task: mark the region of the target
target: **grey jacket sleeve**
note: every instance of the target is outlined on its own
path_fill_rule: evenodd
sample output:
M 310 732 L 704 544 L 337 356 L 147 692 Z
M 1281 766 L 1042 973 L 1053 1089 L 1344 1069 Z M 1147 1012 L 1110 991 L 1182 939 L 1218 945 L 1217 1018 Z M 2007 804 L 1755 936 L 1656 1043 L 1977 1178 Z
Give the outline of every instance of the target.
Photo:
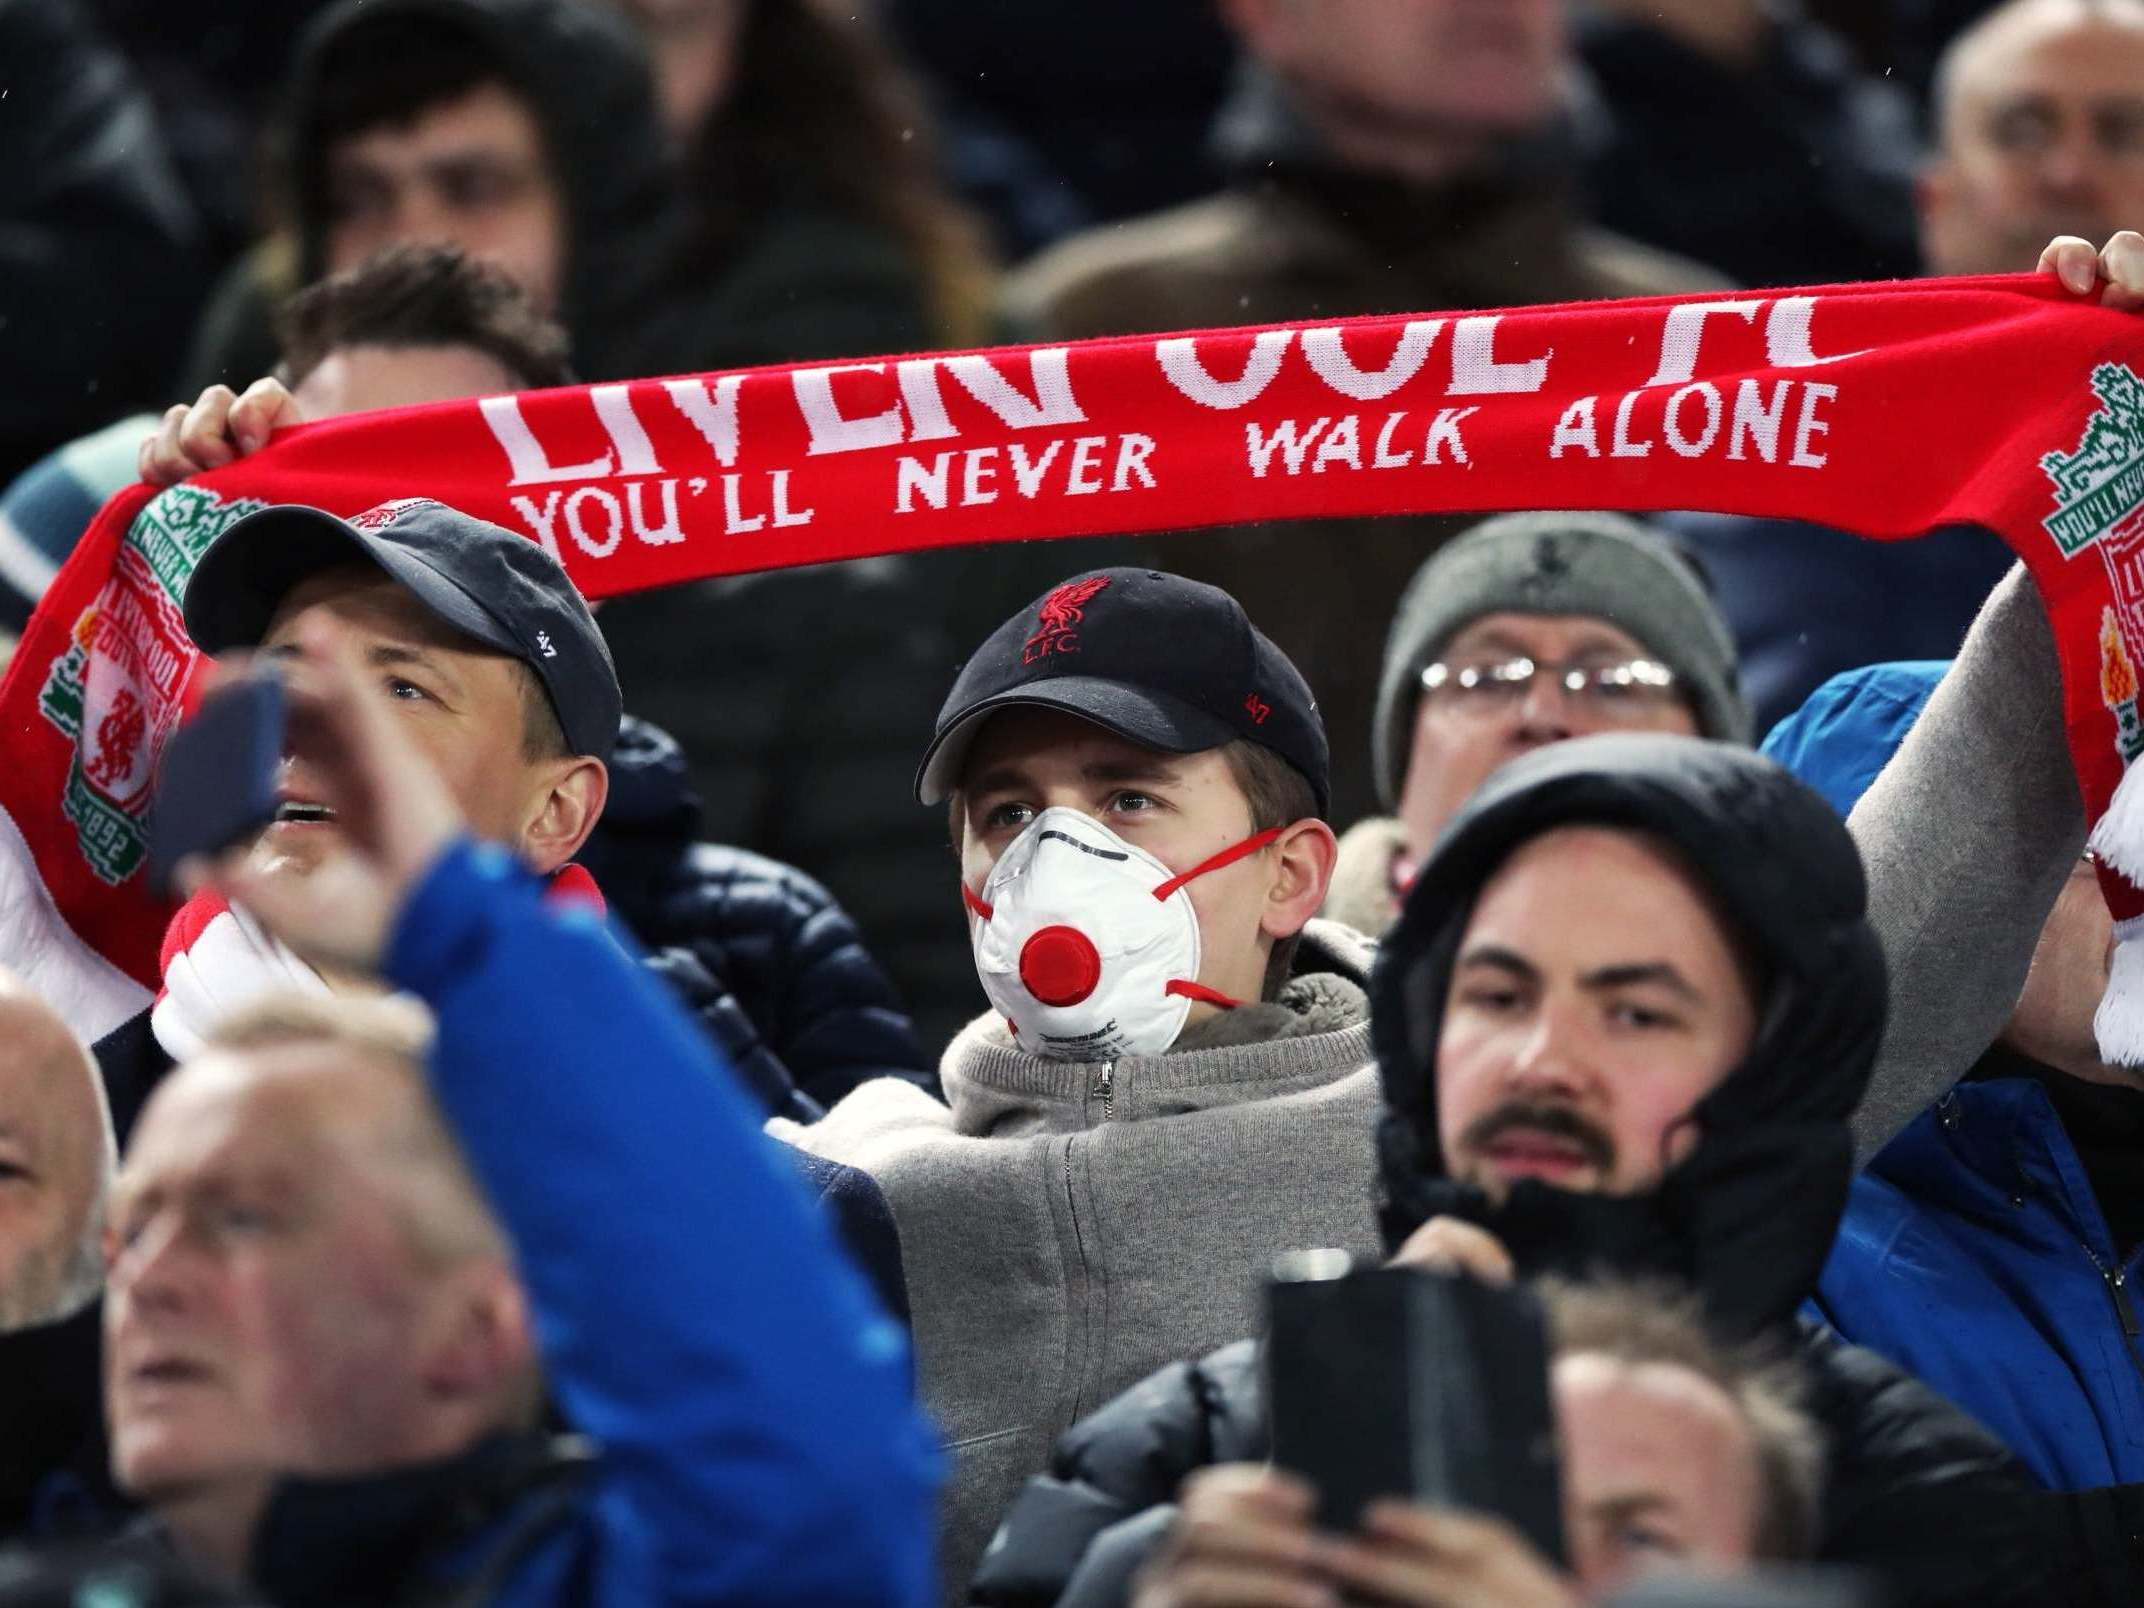
M 1862 1162 L 1942 1095 L 1998 1037 L 2012 1012 L 2044 922 L 2084 845 L 2084 812 L 2064 729 L 2060 675 L 2053 633 L 2036 589 L 2020 565 L 1996 587 L 1911 734 L 1853 811 L 1848 824 L 1868 867 L 1871 915 L 1890 968 L 1890 1016 L 1871 1085 L 1854 1119 L 1857 1158 Z

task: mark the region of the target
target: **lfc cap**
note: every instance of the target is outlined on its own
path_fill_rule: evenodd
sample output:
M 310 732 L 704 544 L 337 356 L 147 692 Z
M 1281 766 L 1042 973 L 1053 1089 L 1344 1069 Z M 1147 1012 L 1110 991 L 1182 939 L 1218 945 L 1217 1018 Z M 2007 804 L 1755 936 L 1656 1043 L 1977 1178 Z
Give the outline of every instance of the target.
M 1326 735 L 1311 690 L 1291 661 L 1254 626 L 1234 598 L 1219 588 L 1160 571 L 1126 567 L 1092 571 L 1059 585 L 999 627 L 967 661 L 944 705 L 915 783 L 919 802 L 941 804 L 957 785 L 969 748 L 984 722 L 997 710 L 1021 706 L 1054 709 L 1082 717 L 1136 744 L 1170 753 L 1199 753 L 1241 739 L 1266 747 L 1291 764 L 1309 782 L 1321 813 L 1329 808 L 1329 755 Z

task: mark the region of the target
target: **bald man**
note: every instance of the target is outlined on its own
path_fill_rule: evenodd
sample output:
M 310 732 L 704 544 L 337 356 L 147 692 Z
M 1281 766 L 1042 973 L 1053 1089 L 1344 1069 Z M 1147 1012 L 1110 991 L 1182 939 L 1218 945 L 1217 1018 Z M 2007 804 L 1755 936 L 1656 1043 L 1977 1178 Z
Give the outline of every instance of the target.
M 2009 0 L 1958 37 L 1942 60 L 1935 89 L 1936 154 L 1923 177 L 1919 196 L 1924 257 L 1931 272 L 1947 276 L 2028 270 L 2049 238 L 2070 234 L 2098 241 L 2144 218 L 2144 0 Z
M 96 1297 L 102 1282 L 101 1243 L 116 1151 L 111 1122 L 95 1066 L 58 1016 L 11 974 L 0 970 L 0 1333 L 71 1317 Z

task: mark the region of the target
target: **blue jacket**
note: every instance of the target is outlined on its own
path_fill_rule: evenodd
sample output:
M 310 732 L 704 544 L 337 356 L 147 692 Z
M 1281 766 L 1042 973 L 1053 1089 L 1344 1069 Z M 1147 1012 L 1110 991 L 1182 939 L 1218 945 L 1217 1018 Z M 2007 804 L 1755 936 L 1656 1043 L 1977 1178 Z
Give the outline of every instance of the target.
M 2144 1273 L 2138 1256 L 2123 1266 L 2079 1158 L 2044 1088 L 2031 1076 L 1962 1082 L 1875 1155 L 1857 1181 L 1811 1310 L 1848 1338 L 1906 1367 L 1990 1427 L 2051 1489 L 2073 1491 L 2144 1481 L 2144 1329 L 2129 1285 Z M 1768 737 L 1763 748 L 1846 813 L 1902 742 L 1948 665 L 1922 662 L 1879 665 L 1832 678 Z
M 544 906 L 537 883 L 498 851 L 465 843 L 452 848 L 416 889 L 398 920 L 384 968 L 388 980 L 424 998 L 439 1020 L 431 1074 L 439 1104 L 516 1248 L 553 1394 L 566 1418 L 600 1448 L 592 1480 L 491 1600 L 504 1604 L 925 1603 L 935 1595 L 931 1535 L 939 1462 L 929 1428 L 911 1402 L 904 1337 L 876 1311 L 790 1168 L 759 1131 L 759 1112 L 692 1022 L 589 914 Z
M 2144 1303 L 2131 1288 L 2144 1273 L 2144 1249 L 2122 1263 L 2070 1139 L 2039 1082 L 2023 1077 L 1962 1084 L 1883 1149 L 1853 1186 L 1850 1205 L 1819 1285 L 1814 1309 L 1844 1336 L 1899 1363 L 1980 1419 L 2051 1489 L 2074 1491 L 2144 1481 Z

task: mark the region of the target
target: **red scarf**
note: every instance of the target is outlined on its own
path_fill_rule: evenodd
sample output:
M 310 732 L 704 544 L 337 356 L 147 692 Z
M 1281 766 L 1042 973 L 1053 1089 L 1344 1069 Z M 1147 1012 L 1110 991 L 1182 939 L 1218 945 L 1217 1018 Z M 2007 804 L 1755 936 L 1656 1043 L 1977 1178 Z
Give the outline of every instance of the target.
M 159 954 L 161 981 L 151 1013 L 151 1029 L 162 1049 L 175 1060 L 189 1059 L 219 1020 L 271 992 L 326 993 L 328 988 L 317 972 L 264 929 L 241 908 L 206 890 L 181 905 L 165 930 Z M 578 864 L 567 864 L 552 876 L 543 897 L 554 906 L 584 906 L 601 916 L 606 904 L 592 876 Z
M 5 748 L 0 827 L 0 923 L 44 894 L 90 948 L 150 983 L 163 922 L 142 885 L 143 817 L 156 748 L 180 713 L 194 662 L 175 605 L 200 550 L 236 516 L 265 501 L 307 502 L 345 515 L 405 495 L 428 495 L 543 540 L 592 598 L 737 572 L 938 546 L 1297 518 L 1533 508 L 1700 509 L 1801 520 L 1892 539 L 1959 522 L 1995 529 L 2028 563 L 2052 614 L 2063 657 L 2071 749 L 2095 821 L 2144 740 L 2137 674 L 2144 641 L 2144 323 L 2031 275 L 1529 309 L 1493 316 L 1380 318 L 600 385 L 357 416 L 294 430 L 272 449 L 158 495 L 138 486 L 109 504 L 47 594 L 0 689 Z M 2144 892 L 2110 872 L 2107 892 L 2118 918 L 2144 918 Z M 2144 871 L 2143 820 L 2111 846 L 2133 875 Z

